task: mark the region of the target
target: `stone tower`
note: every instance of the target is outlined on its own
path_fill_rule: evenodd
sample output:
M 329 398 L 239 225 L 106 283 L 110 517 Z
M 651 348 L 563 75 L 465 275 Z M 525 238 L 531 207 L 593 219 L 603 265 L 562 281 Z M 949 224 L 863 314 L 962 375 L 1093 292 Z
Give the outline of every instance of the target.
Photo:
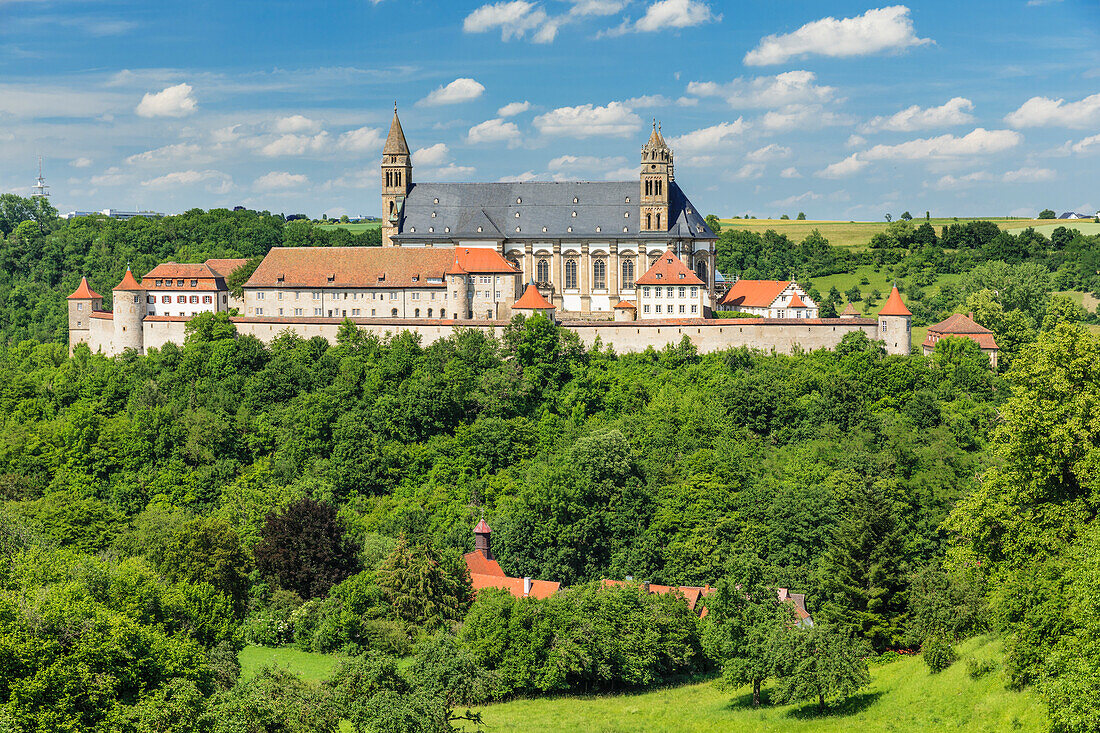
M 82 277 L 80 284 L 77 288 L 68 298 L 69 354 L 78 343 L 91 343 L 90 323 L 92 311 L 102 311 L 102 296 L 92 290 L 87 281 L 86 277 Z
M 470 311 L 471 307 L 470 286 L 467 280 L 469 274 L 460 264 L 458 256 L 458 249 L 456 249 L 455 260 L 446 272 L 446 283 L 451 295 L 450 304 L 453 311 L 452 318 L 456 320 L 468 320 L 471 316 Z
M 412 168 L 410 151 L 399 120 L 395 103 L 393 120 L 384 146 L 381 166 L 383 187 L 382 191 L 383 205 L 382 246 L 393 246 L 392 237 L 399 232 L 401 217 L 405 199 L 412 186 Z
M 902 300 L 899 290 L 895 283 L 885 305 L 878 315 L 879 331 L 879 336 L 885 343 L 885 347 L 888 354 L 910 355 L 911 351 L 911 313 Z
M 640 231 L 666 232 L 669 228 L 669 190 L 673 172 L 673 156 L 658 127 L 655 120 L 651 136 L 641 152 L 640 194 Z
M 112 353 L 120 353 L 127 349 L 133 349 L 139 353 L 143 353 L 143 322 L 146 311 L 146 292 L 139 284 L 128 267 L 123 279 L 113 290 L 113 312 L 114 342 Z

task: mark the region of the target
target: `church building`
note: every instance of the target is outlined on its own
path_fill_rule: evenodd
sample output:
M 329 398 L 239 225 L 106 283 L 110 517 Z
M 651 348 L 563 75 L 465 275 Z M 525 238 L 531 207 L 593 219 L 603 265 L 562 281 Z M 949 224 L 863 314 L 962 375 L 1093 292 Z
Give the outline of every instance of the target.
M 715 279 L 715 234 L 675 181 L 673 153 L 655 123 L 647 143 L 642 147 L 638 180 L 608 181 L 484 183 L 415 183 L 410 151 L 396 109 L 382 155 L 383 248 L 482 248 L 495 251 L 520 271 L 522 283 L 534 282 L 540 295 L 553 305 L 560 318 L 583 317 L 594 312 L 610 319 L 614 307 L 621 302 L 637 304 L 640 297 L 638 279 L 669 251 L 691 272 L 702 298 L 673 301 L 674 314 L 701 317 L 709 316 Z M 693 303 L 699 312 L 689 312 Z

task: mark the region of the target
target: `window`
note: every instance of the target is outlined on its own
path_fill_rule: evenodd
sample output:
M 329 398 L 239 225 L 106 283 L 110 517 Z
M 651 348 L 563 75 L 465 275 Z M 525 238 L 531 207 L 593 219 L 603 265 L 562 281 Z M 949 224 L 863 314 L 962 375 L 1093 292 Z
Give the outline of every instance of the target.
M 396 291 L 394 291 L 390 293 L 390 300 L 394 300 L 398 299 L 399 293 Z
M 683 305 L 679 305 L 679 313 L 683 314 L 684 312 L 685 314 L 685 306 Z
M 395 308 L 394 307 L 391 311 L 391 317 L 397 317 L 398 314 L 398 310 Z
M 655 307 L 655 312 L 657 313 L 661 313 L 662 311 L 662 307 L 660 304 L 656 304 Z
M 419 318 L 420 316 L 420 309 L 418 308 L 417 307 L 414 311 L 414 317 Z
M 284 314 L 284 310 L 283 308 L 279 308 L 278 311 L 278 315 L 281 316 Z
M 186 296 L 180 295 L 181 296 L 177 296 L 177 303 L 185 303 L 187 299 L 186 300 Z
M 692 287 L 691 290 L 691 297 L 694 298 L 698 297 L 698 288 L 696 287 Z
M 446 318 L 446 311 L 445 309 L 441 309 L 440 312 L 440 318 Z
M 667 289 L 667 297 L 671 298 L 674 297 L 674 288 L 670 286 Z
M 691 313 L 695 314 L 696 313 L 698 312 L 698 306 L 694 304 L 691 307 Z
M 213 299 L 212 300 L 212 296 L 206 295 L 208 296 L 203 296 L 203 298 L 202 302 L 205 304 L 211 304 Z
M 501 292 L 499 291 L 495 291 L 495 298 L 499 300 L 501 297 Z
M 782 319 L 786 317 L 786 315 L 785 310 L 781 309 L 777 311 L 777 317 Z
M 418 292 L 412 292 L 409 297 L 413 300 L 419 300 L 420 298 L 420 293 Z
M 887 325 L 884 321 L 882 324 L 882 332 L 885 333 L 886 333 L 887 329 Z
M 155 296 L 151 295 L 147 297 L 147 303 L 154 304 L 155 304 L 156 300 Z M 81 304 L 78 304 L 78 310 L 82 310 Z
M 82 303 L 78 303 L 77 305 L 77 309 L 78 311 L 82 311 L 83 309 L 83 305 Z M 154 299 L 150 302 L 155 302 L 155 297 Z
M 317 300 L 321 299 L 321 293 L 318 291 L 314 291 L 312 294 L 312 299 Z
M 650 298 L 650 288 L 648 287 L 644 287 L 643 290 L 643 296 L 648 298 L 649 296 Z
M 323 312 L 322 308 L 314 308 L 314 316 L 322 316 Z
M 593 288 L 598 289 L 606 289 L 606 263 L 603 259 L 598 259 L 593 262 Z
M 281 291 L 280 290 L 277 294 L 277 298 L 278 300 L 282 300 L 283 298 L 283 292 Z
M 428 318 L 432 318 L 433 316 L 433 309 L 431 308 L 430 307 L 427 311 L 427 316 Z
M 549 262 L 544 258 L 538 261 L 536 267 L 536 280 L 542 283 L 546 283 L 550 282 L 549 267 Z
M 161 279 L 159 279 L 155 281 L 155 285 L 158 287 L 162 287 L 163 285 L 163 280 Z
M 570 259 L 566 261 L 565 268 L 565 289 L 575 289 L 578 287 L 577 278 L 577 263 L 575 259 Z
M 179 279 L 176 281 L 177 287 L 181 287 L 184 285 L 184 281 L 183 279 Z
M 650 311 L 650 305 L 647 304 L 643 306 L 643 312 L 645 313 L 649 313 Z
M 190 282 L 190 287 L 197 287 L 198 283 L 197 279 L 192 279 Z
M 678 297 L 682 298 L 686 297 L 686 291 L 687 293 L 686 287 L 682 286 L 678 288 Z
M 634 265 L 633 261 L 628 260 L 623 262 L 621 267 L 622 271 L 622 289 L 630 290 L 634 289 Z
M 303 309 L 301 308 L 295 308 L 294 311 L 294 315 L 299 316 L 303 315 Z
M 696 273 L 700 279 L 706 282 L 707 280 L 707 265 L 705 259 L 700 258 L 696 263 Z
M 376 309 L 371 308 L 371 316 L 375 316 L 376 314 Z
M 262 292 L 257 292 L 256 295 L 257 300 L 261 300 L 265 299 L 265 293 L 261 291 Z
M 263 308 L 257 308 L 255 309 L 256 315 L 263 315 Z
M 171 296 L 166 295 L 161 297 L 163 298 L 161 299 L 163 303 L 171 303 Z

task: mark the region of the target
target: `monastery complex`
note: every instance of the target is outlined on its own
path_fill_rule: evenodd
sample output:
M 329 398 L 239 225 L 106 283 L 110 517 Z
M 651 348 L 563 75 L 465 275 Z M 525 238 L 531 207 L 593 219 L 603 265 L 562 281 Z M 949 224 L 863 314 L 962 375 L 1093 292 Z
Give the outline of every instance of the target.
M 820 319 L 817 304 L 793 281 L 725 281 L 715 267 L 716 236 L 674 179 L 674 155 L 656 125 L 641 152 L 638 180 L 602 182 L 415 183 L 410 150 L 395 109 L 381 162 L 382 247 L 273 247 L 243 286 L 243 300 L 232 298 L 225 280 L 244 260 L 212 260 L 197 264 L 162 263 L 139 280 L 129 270 L 112 294 L 112 311 L 104 311 L 102 299 L 84 280 L 69 298 L 70 349 L 81 343 L 111 356 L 131 348 L 139 353 L 184 339 L 186 321 L 202 312 L 229 312 L 238 332 L 269 341 L 285 330 L 335 340 L 340 325 L 349 319 L 363 330 L 380 335 L 406 330 L 418 333 L 425 343 L 450 336 L 456 328 L 480 328 L 499 335 L 515 315 L 543 314 L 576 331 L 587 346 L 598 340 L 622 353 L 679 343 L 686 335 L 701 352 L 744 346 L 781 352 L 835 347 L 847 332 L 860 331 L 884 343 L 889 354 L 911 353 L 911 316 L 895 287 L 876 320 L 848 313 L 839 318 Z M 714 318 L 716 309 L 752 314 L 746 318 Z

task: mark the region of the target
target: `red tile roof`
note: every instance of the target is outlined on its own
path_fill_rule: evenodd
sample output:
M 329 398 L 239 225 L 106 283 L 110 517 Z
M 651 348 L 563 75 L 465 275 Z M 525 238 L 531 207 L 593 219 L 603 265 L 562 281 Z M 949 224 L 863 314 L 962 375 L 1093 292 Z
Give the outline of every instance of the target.
M 937 341 L 942 338 L 954 337 L 955 338 L 967 338 L 977 343 L 981 349 L 994 350 L 1000 350 L 992 333 L 943 333 L 935 334 L 930 331 L 922 346 L 933 350 Z
M 727 305 L 762 308 L 768 308 L 791 283 L 791 281 L 749 280 L 738 280 L 720 301 L 720 305 Z
M 455 252 L 457 262 L 466 273 L 495 273 L 514 274 L 520 272 L 494 249 L 485 247 L 456 247 Z
M 512 307 L 514 309 L 541 310 L 553 310 L 554 306 L 540 293 L 534 283 L 530 283 L 523 294 L 520 299 L 516 301 Z
M 223 259 L 209 259 L 204 263 L 217 275 L 226 278 L 235 270 L 247 263 L 248 260 L 244 258 L 225 258 Z
M 660 256 L 648 270 L 636 280 L 636 284 L 643 285 L 680 285 L 687 284 L 701 286 L 705 286 L 704 282 L 677 257 L 673 254 L 671 250 L 667 250 L 664 254 Z
M 807 308 L 806 304 L 802 300 L 797 292 L 796 292 L 791 299 L 787 306 L 787 307 L 792 308 Z
M 899 291 L 896 285 L 894 285 L 886 303 L 878 315 L 893 316 L 910 316 L 912 315 L 903 302 Z
M 143 290 L 128 267 L 121 282 L 112 290 L 120 291 Z
M 853 304 L 849 302 L 846 306 L 844 310 L 841 315 L 846 316 L 850 316 L 854 315 L 856 316 L 860 315 L 860 311 L 855 308 Z
M 491 533 L 491 529 L 485 520 L 482 518 L 476 526 L 475 525 L 474 532 L 476 534 L 487 534 Z
M 636 306 L 633 302 L 625 300 L 621 300 L 612 308 L 617 309 L 627 309 L 636 310 Z
M 86 277 L 82 277 L 81 281 L 77 288 L 67 299 L 101 299 L 102 296 L 91 290 Z
M 968 316 L 961 314 L 953 314 L 948 318 L 941 322 L 928 327 L 928 332 L 944 335 L 992 334 L 991 330 L 984 327 L 977 323 Z
M 543 599 L 549 598 L 560 589 L 560 583 L 556 582 L 530 579 L 531 587 L 529 593 L 524 594 L 524 578 L 518 578 L 471 573 L 471 585 L 475 591 L 486 588 L 500 588 L 506 590 L 517 598 L 529 597 Z
M 708 585 L 703 587 L 693 586 L 669 586 L 651 583 L 648 587 L 649 593 L 666 594 L 678 594 L 683 596 L 688 605 L 689 610 L 694 611 L 700 599 L 714 594 L 716 590 Z M 613 586 L 617 587 L 625 585 L 624 581 L 602 579 L 601 584 L 605 586 Z M 701 614 L 706 615 L 705 607 Z
M 88 314 L 90 318 L 109 319 L 113 319 L 113 313 L 110 311 L 93 311 Z
M 476 551 L 464 554 L 464 559 L 468 569 L 473 574 L 492 575 L 501 577 L 505 577 L 505 573 L 496 560 L 487 559 L 481 551 Z

